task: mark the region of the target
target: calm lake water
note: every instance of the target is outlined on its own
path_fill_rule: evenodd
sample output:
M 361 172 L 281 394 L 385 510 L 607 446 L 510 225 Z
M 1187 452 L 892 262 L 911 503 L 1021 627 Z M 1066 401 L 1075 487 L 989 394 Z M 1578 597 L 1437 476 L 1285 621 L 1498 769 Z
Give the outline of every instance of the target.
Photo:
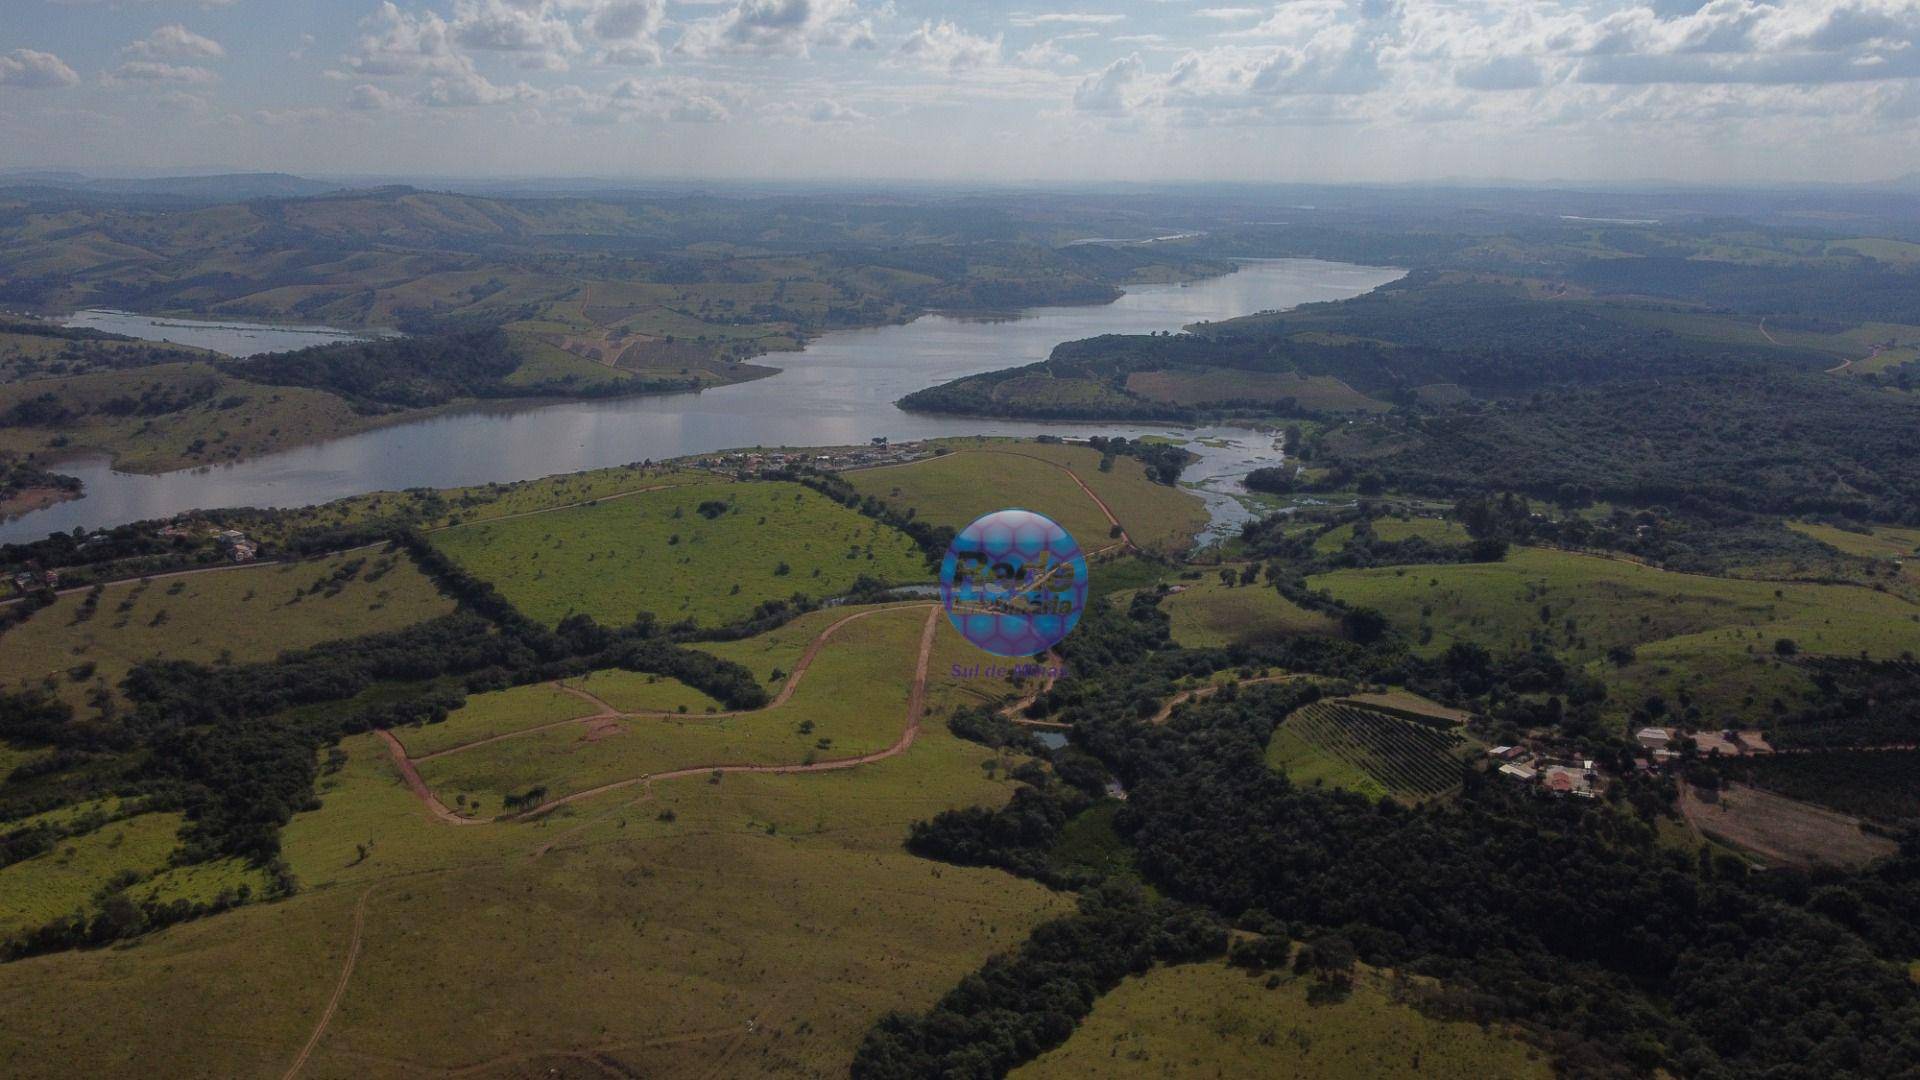
M 321 327 L 287 327 L 231 321 L 208 322 L 97 309 L 77 312 L 64 321 L 66 327 L 92 329 L 142 339 L 203 348 L 241 358 L 263 353 L 288 351 L 348 340 L 360 340 L 380 334 L 376 331 L 360 331 Z
M 798 354 L 775 354 L 764 361 L 784 369 L 774 377 L 697 393 L 584 402 L 491 406 L 459 411 L 233 464 L 149 476 L 114 472 L 99 458 L 69 461 L 58 468 L 85 481 L 87 496 L 0 525 L 0 542 L 37 539 L 52 531 L 109 526 L 203 507 L 305 505 L 375 490 L 503 482 L 738 447 L 847 445 L 884 435 L 895 441 L 963 435 L 1177 435 L 1203 458 L 1187 471 L 1213 514 L 1215 530 L 1233 528 L 1247 516 L 1230 494 L 1246 470 L 1277 457 L 1270 438 L 1240 429 L 1171 430 L 1146 424 L 1067 425 L 914 415 L 892 404 L 913 390 L 961 376 L 1042 360 L 1060 342 L 1101 334 L 1176 330 L 1189 323 L 1354 296 L 1402 276 L 1402 270 L 1306 260 L 1265 260 L 1247 263 L 1235 274 L 1190 284 L 1135 287 L 1110 305 L 1037 308 L 1015 318 L 988 321 L 927 315 L 908 324 L 825 334 Z

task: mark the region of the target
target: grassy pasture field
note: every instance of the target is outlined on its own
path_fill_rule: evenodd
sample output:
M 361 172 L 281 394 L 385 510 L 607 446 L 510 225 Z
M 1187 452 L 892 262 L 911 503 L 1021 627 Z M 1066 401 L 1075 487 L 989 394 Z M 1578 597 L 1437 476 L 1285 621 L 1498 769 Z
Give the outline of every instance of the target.
M 69 804 L 7 822 L 5 828 L 9 830 L 45 826 L 61 829 L 73 828 L 86 818 L 97 817 L 105 821 L 128 816 L 139 808 L 139 802 L 109 796 Z
M 49 748 L 20 746 L 0 740 L 0 784 L 4 784 L 6 776 L 20 766 L 51 753 Z
M 1468 543 L 1471 539 L 1465 528 L 1455 522 L 1429 518 L 1408 518 L 1381 517 L 1371 522 L 1374 534 L 1381 541 L 1398 542 L 1418 537 L 1433 543 L 1455 545 Z M 1349 542 L 1355 530 L 1351 523 L 1328 530 L 1315 540 L 1315 550 L 1329 553 L 1338 551 Z
M 494 483 L 465 488 L 372 492 L 302 509 L 279 511 L 272 526 L 258 530 L 263 537 L 279 540 L 299 531 L 363 525 L 373 521 L 398 520 L 428 530 L 554 509 L 558 507 L 626 496 L 648 489 L 711 482 L 710 474 L 700 471 L 629 465 L 509 483 Z
M 505 795 L 543 786 L 552 798 L 618 780 L 704 764 L 787 764 L 853 756 L 884 749 L 897 739 L 902 729 L 922 629 L 931 608 L 917 606 L 881 611 L 841 627 L 823 648 L 792 698 L 782 706 L 729 717 L 643 717 L 582 727 L 569 724 L 419 763 L 421 775 L 444 801 L 479 798 L 484 807 L 498 806 Z
M 1334 376 L 1219 369 L 1169 370 L 1131 373 L 1126 379 L 1126 390 L 1151 400 L 1187 406 L 1236 401 L 1276 402 L 1292 398 L 1300 407 L 1316 411 L 1346 412 L 1350 411 L 1385 412 L 1392 406 L 1361 393 Z
M 1788 522 L 1789 528 L 1827 544 L 1847 555 L 1884 562 L 1902 560 L 1900 576 L 1908 582 L 1920 582 L 1920 533 L 1920 529 L 1876 525 L 1869 532 L 1861 533 L 1822 524 L 1803 522 Z
M 1680 808 L 1688 821 L 1707 837 L 1753 853 L 1769 863 L 1806 867 L 1827 866 L 1856 868 L 1882 856 L 1893 854 L 1899 846 L 1891 839 L 1862 831 L 1858 818 L 1742 784 L 1732 784 L 1715 793 L 1690 785 L 1683 786 Z
M 1432 1077 L 1453 1080 L 1551 1077 L 1554 1072 L 1545 1052 L 1472 1022 L 1435 1020 L 1394 999 L 1387 976 L 1362 966 L 1350 997 L 1338 1003 L 1312 1004 L 1307 999 L 1310 978 L 1282 974 L 1280 986 L 1267 990 L 1265 973 L 1252 973 L 1211 962 L 1159 967 L 1128 979 L 1101 1000 L 1066 1043 L 1010 1074 L 1017 1080 L 1049 1080 L 1084 1077 L 1133 1078 L 1196 1076 L 1253 1080 L 1358 1080 L 1382 1077 Z
M 290 649 L 407 626 L 454 610 L 404 553 L 367 549 L 304 562 L 262 565 L 225 571 L 106 585 L 89 616 L 86 593 L 67 594 L 0 638 L 0 666 L 11 685 L 53 679 L 57 695 L 80 708 L 99 685 L 115 688 L 132 665 L 150 658 L 245 662 L 266 661 Z
M 799 616 L 771 630 L 749 637 L 728 641 L 689 642 L 686 647 L 743 665 L 755 675 L 770 695 L 778 692 L 811 642 L 828 627 L 846 616 L 850 608 L 820 608 Z
M 176 813 L 151 813 L 113 822 L 84 835 L 62 839 L 53 850 L 0 869 L 0 937 L 38 926 L 75 911 L 92 911 L 92 895 L 118 873 L 129 870 L 144 877 L 164 869 L 177 844 L 177 835 L 184 818 Z
M 39 380 L 0 386 L 0 414 L 26 399 L 52 393 L 59 405 L 79 417 L 53 426 L 11 426 L 0 429 L 0 451 L 45 452 L 56 435 L 65 439 L 62 452 L 93 450 L 112 455 L 115 467 L 125 472 L 155 472 L 231 461 L 368 429 L 377 422 L 354 412 L 344 399 L 321 390 L 267 386 L 234 378 L 205 363 L 180 363 L 80 375 L 50 383 Z M 181 409 L 150 416 L 114 415 L 104 410 L 116 399 L 141 399 L 150 395 L 162 399 L 194 402 Z
M 1015 505 L 1048 515 L 1067 529 L 1087 552 L 1109 545 L 1110 524 L 1098 505 L 1074 481 L 1075 475 L 1102 499 L 1135 542 L 1145 547 L 1167 550 L 1183 549 L 1208 519 L 1201 501 L 1190 493 L 1148 480 L 1140 460 L 1116 456 L 1110 472 L 1099 471 L 1100 454 L 1087 447 L 1057 444 L 995 442 L 982 439 L 953 442 L 955 452 L 906 465 L 845 472 L 844 477 L 864 494 L 872 495 L 903 511 L 913 509 L 923 519 L 958 529 L 983 514 Z
M 1071 469 L 1108 507 L 1139 546 L 1172 553 L 1190 548 L 1194 535 L 1208 523 L 1208 515 L 1201 499 L 1172 485 L 1159 484 L 1147 478 L 1144 463 L 1135 458 L 1119 456 L 1114 458 L 1110 472 L 1098 469 L 1100 454 L 1089 447 L 1065 444 L 1032 443 L 1020 449 Z
M 1445 794 L 1458 786 L 1466 753 L 1474 745 L 1458 732 L 1373 709 L 1345 700 L 1330 700 L 1311 703 L 1287 717 L 1275 731 L 1267 750 L 1267 762 L 1300 785 L 1337 787 L 1379 798 L 1421 799 Z
M 1067 530 L 1086 552 L 1108 546 L 1110 525 L 1096 503 L 1063 470 L 1025 455 L 1023 446 L 1018 454 L 991 449 L 967 450 L 908 464 L 845 472 L 842 476 L 864 494 L 873 495 L 902 511 L 913 510 L 920 519 L 959 529 L 984 514 L 1015 505 L 1047 515 Z
M 114 370 L 153 364 L 157 361 L 177 361 L 198 358 L 213 361 L 220 359 L 218 354 L 190 347 L 105 339 L 71 339 L 27 332 L 7 332 L 7 320 L 0 318 L 0 384 L 39 378 L 54 378 L 84 374 L 99 370 Z
M 1173 639 L 1186 648 L 1209 648 L 1264 641 L 1304 634 L 1340 635 L 1339 623 L 1325 614 L 1310 611 L 1281 596 L 1274 588 L 1261 584 L 1226 586 L 1214 575 L 1199 580 L 1179 583 L 1185 587 L 1161 600 L 1160 609 L 1168 615 Z
M 546 683 L 470 695 L 465 704 L 439 723 L 399 728 L 395 732 L 410 756 L 419 757 L 478 740 L 539 725 L 594 714 L 597 710 L 593 704 Z
M 746 616 L 761 602 L 800 593 L 822 598 L 843 593 L 862 575 L 890 582 L 925 581 L 933 576 L 919 550 L 903 533 L 857 514 L 800 485 L 788 483 L 729 483 L 716 481 L 675 487 L 521 518 L 490 521 L 436 532 L 431 542 L 471 572 L 497 586 L 510 602 L 533 618 L 552 624 L 573 613 L 585 613 L 605 625 L 624 625 L 645 611 L 668 623 L 690 618 L 703 625 L 723 624 Z M 718 508 L 711 519 L 701 510 Z
M 974 689 L 935 679 L 930 720 L 909 752 L 853 770 L 794 776 L 730 775 L 719 785 L 698 777 L 617 791 L 530 822 L 454 827 L 433 821 L 401 783 L 376 735 L 346 739 L 346 766 L 322 778 L 319 809 L 298 814 L 285 833 L 286 859 L 304 887 L 296 897 L 174 927 L 121 949 L 64 953 L 17 962 L 0 985 L 0 1073 L 25 1077 L 141 1071 L 143 1075 L 281 1076 L 307 1039 L 339 979 L 358 905 L 364 901 L 362 943 L 345 994 L 303 1077 L 402 1077 L 439 1067 L 475 1068 L 485 1075 L 570 1075 L 584 1053 L 641 1076 L 840 1074 L 869 1026 L 888 1009 L 923 1009 L 992 953 L 1012 949 L 1039 920 L 1067 911 L 1067 899 L 999 872 L 924 862 L 901 849 L 908 825 L 949 807 L 1003 803 L 1014 787 L 982 747 L 954 739 L 936 717 Z M 952 634 L 935 653 L 933 673 L 964 658 L 965 643 Z M 99 1015 L 116 1017 L 116 1039 L 96 1038 Z M 567 1010 L 529 1008 L 529 1002 L 562 1000 Z
M 1731 579 L 1664 571 L 1628 561 L 1542 549 L 1518 549 L 1502 562 L 1339 571 L 1310 578 L 1310 584 L 1351 603 L 1377 608 L 1417 642 L 1415 651 L 1434 656 L 1456 641 L 1473 641 L 1495 649 L 1526 648 L 1537 639 L 1571 662 L 1586 665 L 1616 688 L 1613 705 L 1632 705 L 1651 692 L 1693 699 L 1709 721 L 1806 686 L 1805 673 L 1776 659 L 1775 642 L 1786 638 L 1805 654 L 1891 658 L 1920 649 L 1920 607 L 1895 595 L 1855 586 Z M 1602 659 L 1616 645 L 1633 649 L 1633 661 L 1621 667 Z
M 577 687 L 598 697 L 621 712 L 668 712 L 683 711 L 693 714 L 724 710 L 724 705 L 712 697 L 669 676 L 614 669 L 609 669 L 566 680 L 567 685 Z

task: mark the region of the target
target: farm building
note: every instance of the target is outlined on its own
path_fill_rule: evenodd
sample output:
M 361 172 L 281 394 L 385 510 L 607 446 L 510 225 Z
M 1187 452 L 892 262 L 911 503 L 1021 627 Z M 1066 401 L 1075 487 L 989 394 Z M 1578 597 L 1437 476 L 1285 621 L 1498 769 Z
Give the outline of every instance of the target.
M 1773 753 L 1772 748 L 1759 730 L 1747 730 L 1741 731 L 1725 730 L 1716 732 L 1703 732 L 1693 735 L 1699 752 L 1703 755 L 1738 756 Z
M 1635 737 L 1640 746 L 1647 749 L 1661 749 L 1667 747 L 1672 740 L 1672 734 L 1667 728 L 1647 727 L 1637 732 Z
M 1532 782 L 1538 775 L 1536 770 L 1528 766 L 1509 762 L 1501 766 L 1499 772 L 1522 782 Z
M 1592 777 L 1585 771 L 1573 767 L 1556 765 L 1547 767 L 1543 773 L 1543 783 L 1547 790 L 1556 794 L 1573 795 L 1584 797 L 1594 797 Z
M 216 542 L 233 562 L 247 562 L 256 558 L 258 553 L 258 544 L 238 530 L 225 530 L 216 534 Z

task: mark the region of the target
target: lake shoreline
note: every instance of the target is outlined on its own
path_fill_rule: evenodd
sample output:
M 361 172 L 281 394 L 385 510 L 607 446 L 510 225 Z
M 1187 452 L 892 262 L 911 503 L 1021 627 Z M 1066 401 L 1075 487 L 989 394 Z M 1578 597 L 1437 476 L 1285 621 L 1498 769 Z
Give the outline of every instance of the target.
M 1192 323 L 1357 296 L 1401 276 L 1400 269 L 1305 259 L 1242 260 L 1236 272 L 1181 284 L 1133 285 L 1112 303 L 1033 308 L 1014 319 L 984 323 L 926 314 L 904 324 L 826 332 L 777 369 L 780 374 L 703 390 L 588 400 L 550 399 L 463 402 L 410 413 L 354 434 L 244 460 L 157 474 L 122 474 L 97 458 L 77 469 L 88 495 L 0 526 L 0 543 L 36 540 L 48 534 L 167 517 L 189 509 L 234 506 L 282 508 L 319 504 L 368 491 L 463 487 L 585 471 L 646 460 L 660 461 L 751 445 L 843 446 L 885 437 L 897 442 L 950 437 L 1096 433 L 1132 438 L 1158 435 L 1183 441 L 1215 435 L 1236 445 L 1220 448 L 1190 447 L 1207 460 L 1190 475 L 1241 473 L 1272 458 L 1270 443 L 1250 423 L 1229 429 L 1179 420 L 1033 422 L 907 413 L 892 404 L 906 393 L 968 375 L 1043 360 L 1058 343 L 1098 335 L 1175 331 Z M 1238 527 L 1245 509 L 1216 492 L 1207 497 L 1216 527 Z M 70 458 L 61 471 L 77 474 Z

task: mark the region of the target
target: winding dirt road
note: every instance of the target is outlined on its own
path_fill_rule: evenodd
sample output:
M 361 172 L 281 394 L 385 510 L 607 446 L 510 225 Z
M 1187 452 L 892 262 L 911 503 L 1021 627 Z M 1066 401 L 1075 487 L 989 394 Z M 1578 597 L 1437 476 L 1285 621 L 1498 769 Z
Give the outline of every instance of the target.
M 829 638 L 847 624 L 886 611 L 909 610 L 933 605 L 901 604 L 891 606 L 870 608 L 847 615 L 826 627 L 811 641 L 776 695 L 769 703 L 756 709 L 694 714 L 663 710 L 646 710 L 623 712 L 590 691 L 555 680 L 551 685 L 594 706 L 596 713 L 532 726 L 480 739 L 410 758 L 415 764 L 506 740 L 573 725 L 589 725 L 593 722 L 634 718 L 658 718 L 715 720 L 767 711 L 784 705 L 792 696 Z
M 678 717 L 677 713 L 622 714 L 617 712 L 559 722 L 466 744 L 417 759 L 409 758 L 401 741 L 386 729 L 378 732 L 408 787 L 436 819 L 453 825 L 479 825 L 536 818 L 568 804 L 632 786 L 685 777 L 731 773 L 792 774 L 841 770 L 886 759 L 907 751 L 918 735 L 925 707 L 927 678 L 931 652 L 942 612 L 937 605 L 924 605 L 929 609 L 920 640 L 904 729 L 895 743 L 885 749 L 857 756 L 800 764 L 714 763 L 628 778 L 556 798 L 522 813 L 491 819 L 462 817 L 439 800 L 417 771 L 416 762 L 538 730 L 624 716 Z M 916 609 L 922 604 L 899 607 L 876 608 L 854 613 L 828 626 L 811 642 L 778 696 L 761 712 L 787 702 L 828 638 L 843 625 L 879 612 Z M 606 706 L 604 702 L 582 692 L 582 696 Z
M 1150 722 L 1155 725 L 1163 724 L 1178 706 L 1192 700 L 1204 699 L 1214 695 L 1222 688 L 1217 685 L 1179 692 L 1170 697 L 1160 711 L 1153 716 Z M 1290 681 L 1302 677 L 1294 674 L 1285 674 L 1240 680 L 1235 684 L 1240 687 Z
M 362 892 L 354 907 L 348 948 L 341 972 L 333 992 L 309 1038 L 284 1075 L 283 1080 L 293 1080 L 302 1071 L 337 1011 L 347 989 L 363 944 L 365 914 L 369 899 L 377 886 L 370 886 Z

